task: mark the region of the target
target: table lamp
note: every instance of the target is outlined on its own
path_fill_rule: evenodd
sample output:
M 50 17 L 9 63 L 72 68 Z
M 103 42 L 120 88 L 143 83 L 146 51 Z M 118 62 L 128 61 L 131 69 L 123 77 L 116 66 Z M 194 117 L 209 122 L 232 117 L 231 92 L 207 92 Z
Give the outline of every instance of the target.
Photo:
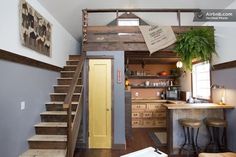
M 220 89 L 221 91 L 221 96 L 220 100 L 219 105 L 225 105 L 225 87 L 222 85 L 213 84 L 212 86 L 211 84 L 211 88 L 214 90 L 215 89 Z

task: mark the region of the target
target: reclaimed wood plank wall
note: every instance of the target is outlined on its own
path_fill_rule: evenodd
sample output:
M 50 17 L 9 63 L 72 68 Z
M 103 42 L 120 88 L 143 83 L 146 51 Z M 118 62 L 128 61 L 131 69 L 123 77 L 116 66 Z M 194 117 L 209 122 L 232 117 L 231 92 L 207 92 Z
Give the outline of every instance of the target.
M 86 39 L 83 45 L 83 50 L 86 51 L 139 51 L 137 52 L 144 51 L 148 51 L 146 44 L 138 26 L 87 26 L 86 29 Z M 213 27 L 211 26 L 172 26 L 172 28 L 175 34 L 178 35 L 185 32 L 191 30 L 189 29 L 193 29 L 205 27 Z M 162 51 L 169 52 L 173 52 L 174 44 L 170 46 L 162 50 Z

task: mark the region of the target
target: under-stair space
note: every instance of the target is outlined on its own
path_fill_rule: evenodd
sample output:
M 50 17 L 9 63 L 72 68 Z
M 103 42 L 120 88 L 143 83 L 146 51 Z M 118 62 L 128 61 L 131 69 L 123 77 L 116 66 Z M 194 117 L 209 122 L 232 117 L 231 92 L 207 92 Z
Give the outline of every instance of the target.
M 41 118 L 41 122 L 34 125 L 35 131 L 36 134 L 28 139 L 29 149 L 19 157 L 65 157 L 67 152 L 67 138 L 68 130 L 67 124 L 68 118 L 67 113 L 67 109 L 63 107 L 66 98 L 72 82 L 75 72 L 81 60 L 81 56 L 77 55 L 70 55 L 66 65 L 61 72 L 61 77 L 56 80 L 58 84 L 53 86 L 54 90 L 54 93 L 50 93 L 50 97 L 51 101 L 46 103 L 45 102 L 46 111 L 40 114 Z M 83 88 L 82 81 L 81 77 L 79 77 L 74 90 L 72 98 L 71 107 L 71 111 L 72 123 L 75 116 L 76 112 L 79 108 L 78 106 L 79 104 L 83 105 L 78 101 L 82 101 L 81 96 Z

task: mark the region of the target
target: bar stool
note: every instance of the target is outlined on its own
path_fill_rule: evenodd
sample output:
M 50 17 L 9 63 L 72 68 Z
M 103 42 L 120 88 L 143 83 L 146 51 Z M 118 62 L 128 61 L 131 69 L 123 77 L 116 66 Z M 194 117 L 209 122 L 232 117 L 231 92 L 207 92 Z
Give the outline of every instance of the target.
M 184 149 L 188 151 L 188 152 L 192 151 L 194 154 L 198 153 L 199 149 L 199 147 L 197 143 L 197 141 L 200 125 L 201 127 L 201 121 L 196 119 L 192 119 L 187 118 L 183 119 L 179 119 L 179 122 L 180 124 L 183 128 L 184 134 L 184 138 L 185 136 L 184 142 L 179 151 L 179 153 L 180 155 L 183 149 Z M 197 129 L 197 131 L 195 135 L 194 130 Z M 187 130 L 187 134 L 186 132 Z M 186 147 L 188 148 L 185 148 Z
M 205 150 L 205 151 L 209 151 L 209 150 L 214 152 L 218 152 L 227 150 L 227 145 L 226 132 L 227 124 L 226 120 L 221 119 L 217 118 L 206 118 L 205 120 L 206 128 L 207 128 L 210 139 L 210 141 Z

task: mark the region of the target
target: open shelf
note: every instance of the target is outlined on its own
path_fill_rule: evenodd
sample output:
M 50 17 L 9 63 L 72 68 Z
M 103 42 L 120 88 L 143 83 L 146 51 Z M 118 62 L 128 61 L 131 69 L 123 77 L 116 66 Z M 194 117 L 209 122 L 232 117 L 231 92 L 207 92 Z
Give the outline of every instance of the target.
M 172 79 L 180 77 L 178 76 L 171 75 L 165 76 L 153 76 L 155 75 L 151 76 L 142 76 L 132 75 L 128 75 L 130 76 L 126 76 L 130 79 Z
M 131 86 L 131 88 L 142 88 L 146 89 L 153 88 L 163 88 L 176 87 L 180 87 L 180 85 L 175 85 L 171 86 Z

